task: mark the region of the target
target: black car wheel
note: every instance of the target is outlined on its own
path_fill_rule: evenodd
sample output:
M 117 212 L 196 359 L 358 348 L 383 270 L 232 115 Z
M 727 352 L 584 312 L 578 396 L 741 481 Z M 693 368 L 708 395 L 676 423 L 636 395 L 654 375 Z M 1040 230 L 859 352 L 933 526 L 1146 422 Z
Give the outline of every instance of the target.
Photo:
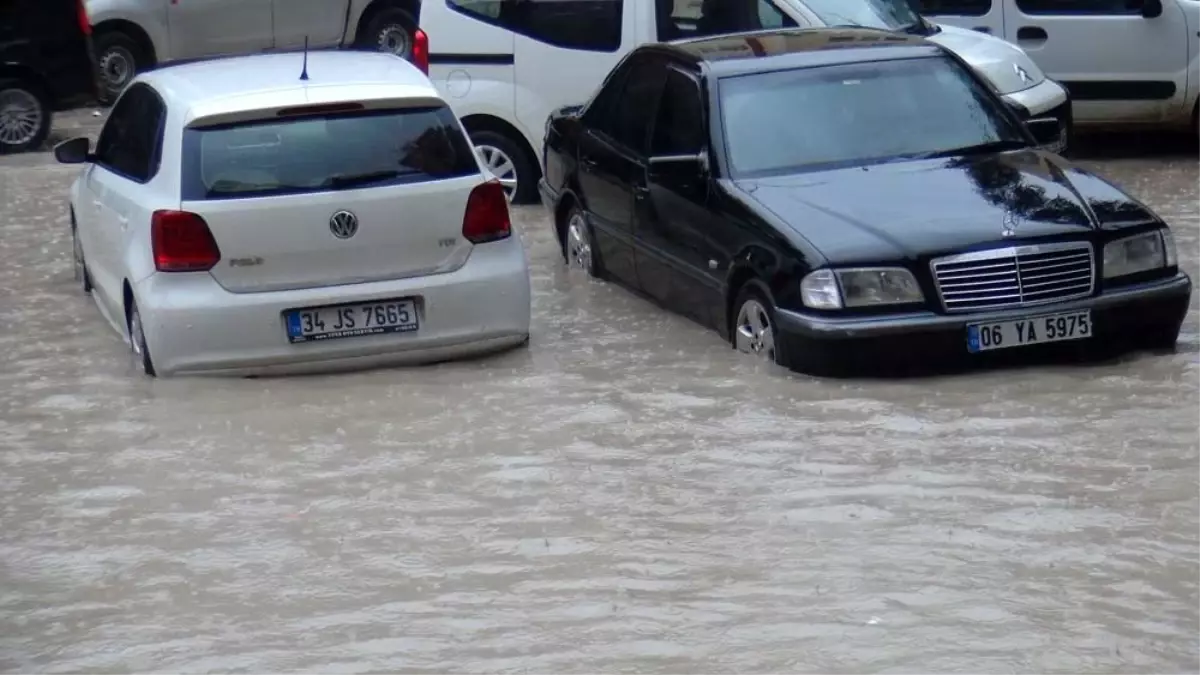
M 104 102 L 112 103 L 136 75 L 147 66 L 138 44 L 126 34 L 111 30 L 99 34 L 94 41 L 94 45 L 100 77 L 101 97 Z
M 408 59 L 411 55 L 413 46 L 413 37 L 418 26 L 407 11 L 396 8 L 387 8 L 381 10 L 372 17 L 357 41 L 359 47 L 388 53 Z
M 23 79 L 5 78 L 0 80 L 0 154 L 14 153 L 37 149 L 44 143 L 50 131 L 52 118 L 50 101 L 40 88 Z
M 594 242 L 591 225 L 587 221 L 581 208 L 578 204 L 573 204 L 567 212 L 565 222 L 562 226 L 563 238 L 563 250 L 564 258 L 570 270 L 577 270 L 593 278 L 602 278 L 602 268 Z
M 733 305 L 733 319 L 731 340 L 734 348 L 741 352 L 785 367 L 789 366 L 785 346 L 777 329 L 775 308 L 767 293 L 758 282 L 753 280 L 746 283 L 741 289 Z
M 76 281 L 80 282 L 82 289 L 84 293 L 89 293 L 94 289 L 87 269 L 86 262 L 80 239 L 79 239 L 77 227 L 72 216 L 72 232 L 74 275 Z
M 144 373 L 149 376 L 156 376 L 156 372 L 146 341 L 143 322 L 136 304 L 136 300 L 130 298 L 127 313 L 128 328 L 131 349 L 134 357 L 140 360 L 140 364 Z
M 501 183 L 510 202 L 517 204 L 531 203 L 537 199 L 537 182 L 539 177 L 537 169 L 521 146 L 504 134 L 489 130 L 479 130 L 470 133 L 471 140 L 475 147 L 483 164 Z

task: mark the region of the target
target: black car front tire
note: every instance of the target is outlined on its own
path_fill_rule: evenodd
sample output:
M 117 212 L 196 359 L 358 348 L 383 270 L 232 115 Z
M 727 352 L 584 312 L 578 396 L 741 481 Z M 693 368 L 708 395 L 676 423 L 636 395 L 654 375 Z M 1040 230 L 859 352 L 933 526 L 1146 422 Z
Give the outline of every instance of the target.
M 0 154 L 18 153 L 38 149 L 45 141 L 49 135 L 52 123 L 52 109 L 51 102 L 41 87 L 26 79 L 12 78 L 0 78 Z

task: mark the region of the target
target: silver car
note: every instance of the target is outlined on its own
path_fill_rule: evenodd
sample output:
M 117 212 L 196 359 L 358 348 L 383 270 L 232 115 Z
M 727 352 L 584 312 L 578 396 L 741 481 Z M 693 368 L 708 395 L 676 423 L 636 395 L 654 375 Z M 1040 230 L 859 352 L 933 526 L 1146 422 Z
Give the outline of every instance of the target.
M 267 51 L 284 51 L 302 48 L 307 38 L 310 48 L 349 46 L 384 51 L 408 58 L 416 48 L 418 0 L 86 0 L 106 98 L 115 98 L 137 73 L 173 61 L 216 56 L 252 54 Z
M 270 374 L 441 360 L 511 348 L 527 343 L 530 323 L 530 285 L 525 251 L 513 231 L 503 188 L 481 165 L 458 120 L 424 75 L 408 62 L 383 54 L 331 51 L 304 55 L 282 54 L 227 58 L 163 68 L 138 76 L 117 100 L 92 152 L 87 137 L 65 141 L 54 149 L 60 162 L 85 164 L 69 193 L 77 277 L 112 325 L 129 343 L 145 374 L 210 373 Z

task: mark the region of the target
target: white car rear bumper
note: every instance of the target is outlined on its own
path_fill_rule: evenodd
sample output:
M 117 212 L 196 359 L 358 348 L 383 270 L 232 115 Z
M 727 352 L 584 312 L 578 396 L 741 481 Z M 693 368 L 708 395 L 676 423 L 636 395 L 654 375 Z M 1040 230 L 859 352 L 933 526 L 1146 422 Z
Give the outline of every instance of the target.
M 159 374 L 227 374 L 260 375 L 312 373 L 387 365 L 424 363 L 467 357 L 520 345 L 528 339 L 530 322 L 530 285 L 526 257 L 519 236 L 475 246 L 467 263 L 455 272 L 398 280 L 296 290 L 255 293 L 229 293 L 208 274 L 154 274 L 134 287 L 134 293 L 143 318 L 149 351 Z M 283 312 L 297 308 L 407 297 L 416 298 L 421 327 L 416 331 L 291 344 L 286 336 Z

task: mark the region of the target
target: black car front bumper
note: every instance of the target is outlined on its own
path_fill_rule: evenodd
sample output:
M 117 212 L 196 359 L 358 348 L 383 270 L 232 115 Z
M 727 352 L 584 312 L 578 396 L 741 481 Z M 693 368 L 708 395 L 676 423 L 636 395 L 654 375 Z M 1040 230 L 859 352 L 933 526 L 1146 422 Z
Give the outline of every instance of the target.
M 1150 342 L 1166 333 L 1176 334 L 1188 310 L 1192 289 L 1191 278 L 1181 272 L 1172 277 L 1109 290 L 1097 296 L 1054 304 L 984 313 L 949 315 L 926 311 L 866 317 L 839 317 L 817 316 L 786 310 L 776 310 L 777 340 L 782 340 L 787 354 L 799 367 L 854 364 L 872 368 L 905 367 L 919 364 L 978 361 L 1038 352 L 1087 349 L 1096 347 L 1129 348 Z M 967 325 L 1018 320 L 1046 314 L 1092 310 L 1092 335 L 1086 339 L 1010 348 L 974 354 L 967 349 Z

